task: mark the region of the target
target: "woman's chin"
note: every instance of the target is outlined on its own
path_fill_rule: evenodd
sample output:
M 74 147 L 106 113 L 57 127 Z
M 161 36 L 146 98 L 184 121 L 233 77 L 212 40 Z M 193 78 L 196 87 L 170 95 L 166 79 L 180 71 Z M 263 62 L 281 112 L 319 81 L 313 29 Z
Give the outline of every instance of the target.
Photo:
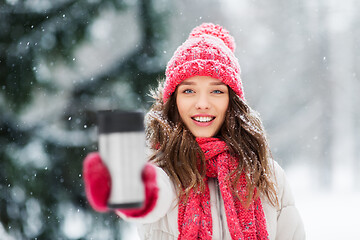
M 212 133 L 207 131 L 208 132 L 196 131 L 195 131 L 191 133 L 193 134 L 193 135 L 198 138 L 209 138 L 214 136 L 215 134 Z

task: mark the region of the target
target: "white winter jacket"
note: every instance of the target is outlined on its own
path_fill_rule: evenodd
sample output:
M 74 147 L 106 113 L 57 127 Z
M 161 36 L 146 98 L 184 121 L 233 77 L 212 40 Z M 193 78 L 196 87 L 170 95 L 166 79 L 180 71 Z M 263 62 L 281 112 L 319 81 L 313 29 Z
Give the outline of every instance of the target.
M 145 216 L 140 218 L 130 218 L 118 213 L 125 220 L 138 223 L 140 238 L 146 240 L 177 240 L 179 234 L 178 227 L 178 217 L 177 196 L 172 182 L 164 171 L 160 168 L 156 167 L 157 174 L 156 178 L 159 188 L 159 194 L 155 209 Z M 261 197 L 263 207 L 266 219 L 269 236 L 270 240 L 301 240 L 305 239 L 305 232 L 301 218 L 294 204 L 294 199 L 282 168 L 275 162 L 274 164 L 278 198 L 280 203 L 278 207 L 273 207 L 265 197 Z M 216 179 L 209 179 L 208 183 L 210 191 L 210 196 L 213 230 L 213 240 L 226 240 L 231 238 L 227 225 L 223 201 L 221 195 Z

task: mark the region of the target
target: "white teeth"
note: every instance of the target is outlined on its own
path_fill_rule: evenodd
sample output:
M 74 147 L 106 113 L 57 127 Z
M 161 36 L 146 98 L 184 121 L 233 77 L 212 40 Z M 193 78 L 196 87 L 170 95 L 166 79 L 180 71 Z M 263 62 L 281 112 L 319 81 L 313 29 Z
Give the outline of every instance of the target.
M 193 119 L 199 122 L 209 122 L 214 119 L 213 118 L 213 117 L 194 117 Z

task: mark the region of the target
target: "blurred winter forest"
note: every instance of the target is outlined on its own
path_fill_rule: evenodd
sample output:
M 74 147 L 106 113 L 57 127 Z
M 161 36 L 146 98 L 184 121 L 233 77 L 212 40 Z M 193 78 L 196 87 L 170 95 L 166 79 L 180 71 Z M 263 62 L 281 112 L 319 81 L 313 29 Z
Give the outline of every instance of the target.
M 239 58 L 246 98 L 250 105 L 260 113 L 266 129 L 274 157 L 286 171 L 308 232 L 308 239 L 356 239 L 360 234 L 352 220 L 360 213 L 358 205 L 360 184 L 360 125 L 359 121 L 360 87 L 359 79 L 360 73 L 360 2 L 355 0 L 308 0 L 304 1 L 228 0 L 91 0 L 84 1 L 63 0 L 0 0 L 0 239 L 130 239 L 131 225 L 125 223 L 113 213 L 100 214 L 93 211 L 85 199 L 82 177 L 82 161 L 88 152 L 97 151 L 96 111 L 106 109 L 148 109 L 152 100 L 146 95 L 164 75 L 165 66 L 175 50 L 187 37 L 192 28 L 204 22 L 212 22 L 223 25 L 235 38 L 237 45 L 235 54 Z M 344 230 L 353 235 L 344 237 Z

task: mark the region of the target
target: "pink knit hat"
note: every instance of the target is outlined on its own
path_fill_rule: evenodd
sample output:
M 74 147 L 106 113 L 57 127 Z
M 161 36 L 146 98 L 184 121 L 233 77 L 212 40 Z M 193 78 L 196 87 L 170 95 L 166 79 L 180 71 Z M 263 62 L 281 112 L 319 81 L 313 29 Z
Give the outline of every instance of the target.
M 166 102 L 171 95 L 176 89 L 177 85 L 186 79 L 195 76 L 209 76 L 220 80 L 231 88 L 240 98 L 244 99 L 244 95 L 242 87 L 242 83 L 240 77 L 240 66 L 237 59 L 234 54 L 235 44 L 233 37 L 229 33 L 229 32 L 220 26 L 209 23 L 203 23 L 203 24 L 193 29 L 188 38 L 175 52 L 173 56 L 167 64 L 166 73 L 166 79 L 163 96 L 163 101 Z

